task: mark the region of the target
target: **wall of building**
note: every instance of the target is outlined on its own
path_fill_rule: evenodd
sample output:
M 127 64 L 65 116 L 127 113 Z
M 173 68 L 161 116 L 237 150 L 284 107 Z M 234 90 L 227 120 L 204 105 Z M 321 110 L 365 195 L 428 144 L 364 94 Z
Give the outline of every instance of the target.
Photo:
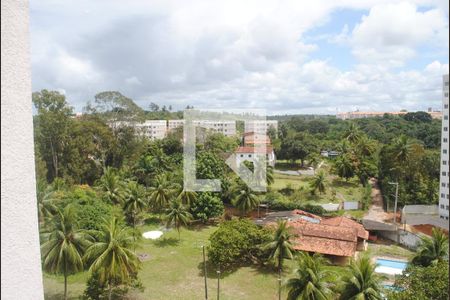
M 28 0 L 2 0 L 1 5 L 1 58 L 2 62 L 1 75 L 1 263 L 1 295 L 3 299 L 39 300 L 43 298 L 43 288 L 40 257 L 36 193 L 35 192 L 35 180 L 31 88 L 31 78 L 29 44 L 29 11 Z
M 439 215 L 442 220 L 448 221 L 449 217 L 449 167 L 450 163 L 449 158 L 449 134 L 450 130 L 449 125 L 449 75 L 445 75 L 443 78 L 443 102 L 442 111 L 443 115 L 442 120 L 441 148 L 440 186 L 439 193 Z

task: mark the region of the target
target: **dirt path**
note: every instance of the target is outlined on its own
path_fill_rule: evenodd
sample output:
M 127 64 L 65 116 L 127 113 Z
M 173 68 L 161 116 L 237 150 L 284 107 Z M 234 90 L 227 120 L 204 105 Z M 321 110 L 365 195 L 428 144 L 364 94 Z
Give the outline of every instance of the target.
M 371 195 L 372 199 L 372 203 L 369 209 L 364 218 L 381 222 L 390 222 L 392 219 L 392 214 L 385 212 L 383 208 L 384 206 L 383 202 L 383 198 L 378 184 L 377 179 L 373 178 L 369 180 L 372 187 L 372 193 Z

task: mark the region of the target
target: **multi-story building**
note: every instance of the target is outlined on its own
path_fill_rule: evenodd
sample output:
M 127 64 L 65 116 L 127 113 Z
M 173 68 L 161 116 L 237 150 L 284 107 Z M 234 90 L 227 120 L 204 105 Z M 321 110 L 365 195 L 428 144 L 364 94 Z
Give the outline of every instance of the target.
M 368 118 L 377 117 L 382 117 L 386 114 L 399 116 L 404 115 L 408 113 L 407 111 L 391 112 L 380 112 L 358 111 L 352 111 L 354 112 L 349 112 L 337 113 L 336 117 L 343 120 L 354 119 Z M 442 117 L 442 112 L 440 111 L 433 111 L 433 110 L 429 108 L 427 112 L 434 119 L 441 119 Z
M 137 123 L 134 125 L 138 134 L 140 134 L 148 138 L 153 139 L 161 139 L 165 137 L 167 133 L 167 121 L 165 120 L 146 120 L 145 122 L 141 123 Z
M 216 121 L 204 120 L 200 120 L 198 121 L 194 121 L 195 125 L 212 131 L 221 133 L 226 136 L 232 136 L 236 135 L 236 122 L 234 121 Z
M 184 125 L 184 121 L 183 119 L 179 119 L 177 120 L 168 120 L 168 130 L 171 131 L 179 127 L 182 127 Z
M 440 179 L 439 202 L 439 215 L 441 219 L 449 220 L 449 152 L 449 86 L 449 74 L 443 76 L 443 94 L 442 121 L 441 144 L 441 156 Z
M 246 133 L 253 132 L 257 134 L 267 134 L 268 131 L 270 127 L 274 128 L 276 132 L 278 129 L 278 121 L 276 120 L 253 120 L 251 121 L 247 121 L 245 122 L 244 131 Z

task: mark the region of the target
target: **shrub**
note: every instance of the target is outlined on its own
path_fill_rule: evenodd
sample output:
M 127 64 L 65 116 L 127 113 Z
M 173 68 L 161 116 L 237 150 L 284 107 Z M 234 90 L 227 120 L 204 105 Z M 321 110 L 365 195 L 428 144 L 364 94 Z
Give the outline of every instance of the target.
M 209 238 L 210 244 L 208 247 L 208 259 L 215 265 L 219 265 L 223 268 L 228 268 L 234 265 L 251 262 L 262 258 L 264 254 L 260 246 L 270 240 L 270 232 L 268 229 L 259 227 L 249 220 L 245 219 L 232 219 L 232 220 L 221 223 L 219 227 Z
M 207 192 L 199 193 L 197 199 L 191 205 L 190 210 L 192 215 L 195 220 L 200 220 L 203 222 L 205 222 L 212 218 L 220 216 L 224 213 L 224 207 L 223 203 L 219 197 L 215 194 Z

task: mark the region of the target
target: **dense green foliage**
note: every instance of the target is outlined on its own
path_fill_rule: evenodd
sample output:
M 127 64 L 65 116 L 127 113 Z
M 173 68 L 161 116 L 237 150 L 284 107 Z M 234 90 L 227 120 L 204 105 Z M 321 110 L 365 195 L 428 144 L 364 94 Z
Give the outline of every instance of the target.
M 209 238 L 210 244 L 208 247 L 208 259 L 215 265 L 219 265 L 223 268 L 229 268 L 240 264 L 252 262 L 262 258 L 263 253 L 261 249 L 261 246 L 270 240 L 270 232 L 266 229 L 262 229 L 249 220 L 245 219 L 234 219 L 232 220 L 223 222 L 215 232 Z
M 224 207 L 223 203 L 217 195 L 212 193 L 206 192 L 202 192 L 198 196 L 193 202 L 190 207 L 190 211 L 195 219 L 200 220 L 204 222 L 211 218 L 215 218 L 221 216 L 224 212 Z
M 395 287 L 401 290 L 400 292 L 391 292 L 388 299 L 397 300 L 420 300 L 424 299 L 443 300 L 447 300 L 449 296 L 449 269 L 448 262 L 440 262 L 440 263 L 426 267 L 409 266 L 402 275 L 395 282 Z

